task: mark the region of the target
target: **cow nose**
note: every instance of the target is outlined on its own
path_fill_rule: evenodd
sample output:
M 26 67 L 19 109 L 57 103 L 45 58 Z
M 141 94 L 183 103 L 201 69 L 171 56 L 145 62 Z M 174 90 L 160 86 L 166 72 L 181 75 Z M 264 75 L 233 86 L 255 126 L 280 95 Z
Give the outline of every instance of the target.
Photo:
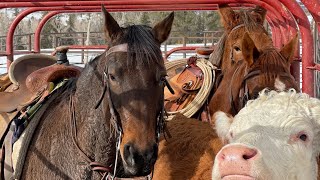
M 252 164 L 260 155 L 257 149 L 248 147 L 244 145 L 230 145 L 228 146 L 223 148 L 218 154 L 216 159 L 219 167 L 220 174 L 223 175 L 237 174 L 241 175 L 246 175 L 250 174 L 252 166 Z
M 220 151 L 218 158 L 221 161 L 229 161 L 246 162 L 256 157 L 258 153 L 258 152 L 255 148 L 251 148 L 241 145 L 232 145 L 227 147 L 226 147 Z

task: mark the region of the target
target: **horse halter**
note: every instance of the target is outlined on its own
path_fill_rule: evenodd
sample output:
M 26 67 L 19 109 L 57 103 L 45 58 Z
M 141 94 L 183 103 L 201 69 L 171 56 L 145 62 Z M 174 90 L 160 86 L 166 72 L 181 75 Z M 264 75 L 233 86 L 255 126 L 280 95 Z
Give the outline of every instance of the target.
M 244 107 L 247 102 L 247 101 L 251 99 L 249 92 L 249 89 L 247 84 L 247 80 L 248 80 L 261 74 L 261 70 L 257 69 L 258 70 L 253 70 L 245 74 L 243 79 L 241 83 L 241 85 L 238 96 L 239 98 L 239 107 L 236 106 L 235 103 L 233 96 L 232 88 L 230 85 L 230 99 L 231 109 L 233 114 L 237 114 L 238 111 Z M 238 66 L 232 76 L 231 80 L 231 84 L 232 84 L 237 73 L 241 66 L 241 64 L 238 64 Z M 246 70 L 247 72 L 247 68 L 246 66 Z
M 120 150 L 120 146 L 123 132 L 121 122 L 118 117 L 115 111 L 113 103 L 112 103 L 109 83 L 108 78 L 108 69 L 106 64 L 103 74 L 103 87 L 104 85 L 103 91 L 95 107 L 96 110 L 99 107 L 101 103 L 104 98 L 105 94 L 107 95 L 108 102 L 111 115 L 111 122 L 115 122 L 116 129 L 118 137 L 117 136 L 116 153 L 116 158 L 115 160 L 113 174 L 111 174 L 109 170 L 107 177 L 106 175 L 106 177 L 112 180 L 116 178 L 116 171 L 118 159 L 118 157 Z M 164 93 L 162 93 L 161 98 L 161 103 L 160 101 L 161 109 L 157 117 L 156 130 L 156 139 L 157 145 L 159 142 L 160 134 L 166 130 L 165 122 L 164 117 L 165 112 L 164 105 Z M 117 52 L 128 52 L 128 46 L 125 42 L 125 44 L 122 44 L 114 46 L 108 49 L 105 56 L 106 58 L 111 54 Z M 162 86 L 163 90 L 166 85 L 172 94 L 174 92 L 172 88 L 165 77 L 161 77 L 159 86 Z

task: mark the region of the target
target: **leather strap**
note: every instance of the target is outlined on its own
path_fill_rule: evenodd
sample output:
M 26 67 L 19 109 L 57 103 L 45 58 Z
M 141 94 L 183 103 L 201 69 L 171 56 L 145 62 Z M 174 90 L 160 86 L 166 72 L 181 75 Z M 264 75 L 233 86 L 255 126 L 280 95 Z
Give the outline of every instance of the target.
M 127 43 L 123 44 L 122 44 L 114 46 L 108 49 L 108 50 L 105 56 L 106 56 L 106 57 L 115 52 L 126 52 L 128 51 L 128 47 Z

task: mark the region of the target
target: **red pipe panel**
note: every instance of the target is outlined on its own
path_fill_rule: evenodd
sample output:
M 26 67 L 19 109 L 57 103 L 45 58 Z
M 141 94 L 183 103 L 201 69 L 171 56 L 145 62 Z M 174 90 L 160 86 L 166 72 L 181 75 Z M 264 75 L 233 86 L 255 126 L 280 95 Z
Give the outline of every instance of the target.
M 284 0 L 280 0 L 292 13 L 295 18 L 297 23 L 299 26 L 300 31 L 302 39 L 302 55 L 303 53 L 302 60 L 302 91 L 308 94 L 313 97 L 315 96 L 314 81 L 314 72 L 311 70 L 307 69 L 308 66 L 314 66 L 314 48 L 313 39 L 310 27 L 310 24 L 306 15 L 297 2 L 289 0 L 289 1 Z
M 159 6 L 159 10 L 163 10 L 160 8 L 166 8 L 166 10 L 171 10 L 176 9 L 183 6 L 191 3 L 201 5 L 199 4 L 228 3 L 239 3 L 243 2 L 252 3 L 263 6 L 269 5 L 276 8 L 286 19 L 290 18 L 286 10 L 278 1 L 268 0 L 259 1 L 255 0 L 226 0 L 222 1 L 214 0 L 196 0 L 198 1 L 190 0 L 177 0 L 173 1 L 169 0 L 147 0 L 125 1 L 86 1 L 70 2 L 72 1 L 64 2 L 54 2 L 32 3 L 34 4 L 26 3 L 20 3 L 20 6 L 49 6 L 69 6 L 73 4 L 76 5 L 97 5 L 102 3 L 107 5 L 107 9 L 109 5 L 121 5 L 123 9 L 127 8 L 131 10 L 143 10 L 148 11 L 148 9 L 139 9 L 136 7 L 130 7 L 126 5 L 152 5 L 154 8 L 154 5 L 168 5 L 167 7 L 163 7 Z M 312 42 L 310 46 L 310 43 L 312 40 L 309 21 L 305 22 L 307 19 L 305 15 L 298 4 L 290 0 L 280 0 L 286 7 L 293 12 L 294 16 L 297 20 L 297 22 L 301 31 L 301 35 L 304 47 L 309 47 L 302 49 L 303 57 L 303 68 L 306 64 L 310 64 L 310 62 L 313 58 L 309 58 L 313 53 L 314 50 Z M 20 2 L 8 4 L 9 3 L 0 3 L 0 7 L 8 7 L 13 6 L 18 7 Z M 310 89 L 312 88 L 306 88 L 306 83 L 310 82 L 313 78 L 309 79 L 303 85 L 303 91 L 311 94 Z M 290 28 L 294 27 L 293 22 L 289 20 Z M 302 74 L 308 74 L 308 78 L 312 74 L 307 72 Z M 148 6 L 140 6 L 145 8 Z M 71 7 L 65 7 L 69 9 Z M 204 6 L 203 9 L 207 9 Z M 198 7 L 194 9 L 199 9 Z M 186 8 L 186 10 L 190 8 Z

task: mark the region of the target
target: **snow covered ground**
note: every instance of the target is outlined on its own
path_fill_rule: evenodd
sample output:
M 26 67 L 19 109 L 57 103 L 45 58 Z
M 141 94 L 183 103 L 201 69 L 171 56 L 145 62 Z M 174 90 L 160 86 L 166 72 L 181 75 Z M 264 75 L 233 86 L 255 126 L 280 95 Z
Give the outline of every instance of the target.
M 75 64 L 83 67 L 85 65 L 81 64 L 81 55 L 80 51 L 82 50 L 70 50 L 67 55 L 68 55 L 68 58 L 71 64 Z M 3 56 L 1 57 L 0 58 L 0 74 L 7 72 L 6 65 L 6 58 L 7 57 Z M 169 58 L 169 60 L 179 59 L 183 58 L 183 53 L 173 53 Z M 100 54 L 101 53 L 95 52 L 97 53 L 88 53 L 88 60 L 90 60 L 94 58 L 96 56 Z M 182 47 L 182 45 L 178 44 L 176 45 L 168 45 L 167 47 L 167 51 L 171 50 L 173 48 L 178 47 Z M 204 44 L 189 44 L 186 46 L 204 46 Z M 186 56 L 189 57 L 195 54 L 195 53 L 190 52 L 192 53 L 187 53 Z M 53 52 L 53 49 L 44 49 L 44 51 L 49 52 Z M 15 59 L 19 58 L 20 57 L 24 55 L 15 55 L 14 58 Z M 102 54 L 103 50 L 92 50 L 95 51 L 101 51 Z M 163 52 L 164 51 L 164 47 L 162 46 L 161 48 Z M 43 53 L 46 54 L 51 54 L 49 53 Z

